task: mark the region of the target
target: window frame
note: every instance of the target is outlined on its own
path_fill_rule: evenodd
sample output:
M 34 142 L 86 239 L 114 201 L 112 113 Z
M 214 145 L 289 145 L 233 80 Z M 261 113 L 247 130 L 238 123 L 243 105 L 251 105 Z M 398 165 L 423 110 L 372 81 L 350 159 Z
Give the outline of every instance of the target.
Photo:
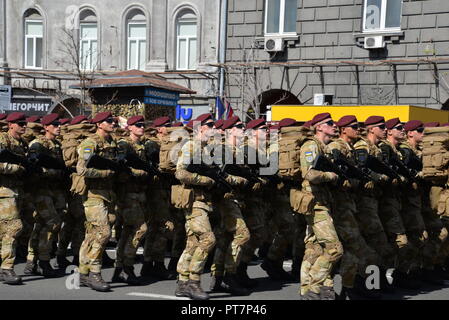
M 268 27 L 267 18 L 268 20 L 268 1 L 270 0 L 265 0 L 264 27 L 264 35 L 267 36 L 296 36 L 298 35 L 297 31 L 293 32 L 284 32 L 285 22 L 285 18 L 286 0 L 280 0 L 279 27 L 279 32 L 275 33 L 268 33 L 267 29 Z M 297 21 L 297 11 L 296 13 L 296 16 L 295 25 Z M 297 4 L 296 6 L 296 11 L 297 9 Z
M 79 43 L 80 63 L 80 67 L 79 65 L 80 70 L 85 71 L 91 71 L 95 70 L 92 65 L 92 61 L 94 54 L 92 51 L 92 41 L 96 41 L 97 47 L 97 52 L 95 52 L 96 58 L 96 62 L 97 66 L 95 67 L 98 67 L 99 61 L 99 54 L 98 47 L 99 49 L 98 30 L 98 22 L 89 21 L 87 22 L 80 21 L 79 28 L 80 33 L 79 38 Z M 88 41 L 89 47 L 90 52 L 91 50 L 89 66 L 91 68 L 87 68 L 83 67 L 83 63 L 82 44 L 83 41 Z M 83 30 L 82 29 L 83 25 L 95 25 L 96 27 L 96 35 L 95 39 L 93 38 L 82 38 L 83 34 Z
M 141 71 L 145 70 L 145 65 L 147 62 L 147 23 L 145 22 L 128 20 L 126 23 L 127 25 L 126 29 L 127 35 L 126 33 L 127 42 L 126 46 L 127 51 L 126 58 L 126 64 L 127 70 L 133 70 L 131 69 L 141 70 Z M 141 25 L 145 26 L 145 37 L 143 38 L 138 38 L 130 37 L 130 27 L 133 25 Z M 138 68 L 131 68 L 130 65 L 131 56 L 130 53 L 130 45 L 131 41 L 137 41 L 138 46 L 137 47 L 137 59 L 136 59 L 138 66 Z M 141 42 L 145 42 L 145 54 L 143 58 L 144 60 L 144 65 L 143 69 L 140 69 L 139 56 L 140 58 L 140 48 Z
M 176 70 L 184 71 L 193 70 L 197 70 L 199 61 L 198 58 L 198 19 L 195 13 L 195 18 L 182 18 L 182 16 L 176 19 L 175 29 L 176 35 Z M 194 22 L 196 26 L 196 36 L 179 36 L 179 30 L 180 24 L 185 23 L 191 23 Z M 186 68 L 181 68 L 179 64 L 180 60 L 180 40 L 186 40 L 187 45 L 186 46 L 186 54 L 185 56 Z M 196 49 L 195 66 L 189 67 L 190 60 L 190 40 L 196 40 Z
M 24 65 L 25 69 L 34 69 L 39 70 L 43 69 L 44 55 L 44 24 L 42 19 L 26 19 L 25 17 L 24 32 Z M 29 23 L 40 23 L 42 26 L 42 34 L 41 36 L 29 35 L 27 33 L 27 24 Z M 37 50 L 36 42 L 39 37 L 42 41 L 42 58 L 41 67 L 37 67 L 36 65 L 37 59 L 36 52 L 37 54 Z M 27 65 L 28 61 L 28 39 L 33 39 L 33 65 L 31 66 Z
M 381 0 L 382 2 L 380 15 L 380 19 L 379 28 L 377 29 L 367 29 L 366 26 L 366 12 L 367 8 L 368 0 L 364 0 L 363 8 L 362 31 L 364 33 L 383 33 L 400 32 L 402 31 L 401 26 L 403 13 L 402 15 L 403 7 L 403 1 L 401 0 L 401 5 L 400 20 L 399 27 L 391 27 L 387 28 L 385 27 L 387 12 L 387 2 L 390 0 Z

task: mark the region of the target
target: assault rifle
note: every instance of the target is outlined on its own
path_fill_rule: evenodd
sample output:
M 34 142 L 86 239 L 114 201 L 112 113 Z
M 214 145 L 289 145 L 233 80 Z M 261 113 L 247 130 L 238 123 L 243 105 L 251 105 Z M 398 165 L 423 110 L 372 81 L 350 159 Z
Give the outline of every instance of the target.
M 7 163 L 19 165 L 25 168 L 28 173 L 30 173 L 36 171 L 36 170 L 35 166 L 31 163 L 27 157 L 21 156 L 7 149 L 2 148 L 1 150 L 0 148 L 0 163 Z
M 44 153 L 30 153 L 28 157 L 28 160 L 35 166 L 41 168 L 60 170 L 64 171 L 68 171 L 67 167 L 66 167 L 64 162 L 62 159 L 58 159 Z
M 369 174 L 358 167 L 350 163 L 343 155 L 339 150 L 333 148 L 332 153 L 332 157 L 334 164 L 338 166 L 349 178 L 355 179 L 366 182 L 371 181 L 372 179 Z
M 115 161 L 110 159 L 105 158 L 101 156 L 95 154 L 91 154 L 87 160 L 86 163 L 86 167 L 89 168 L 94 168 L 100 170 L 110 170 L 115 172 L 128 171 L 130 169 L 126 167 L 121 159 Z
M 312 168 L 319 171 L 328 172 L 332 172 L 338 175 L 338 184 L 342 184 L 345 180 L 349 180 L 350 178 L 341 168 L 330 160 L 327 156 L 323 155 L 318 155 L 312 165 Z
M 141 159 L 134 153 L 127 153 L 124 157 L 123 161 L 125 166 L 138 170 L 142 170 L 146 172 L 151 175 L 156 175 L 160 177 L 161 173 L 153 163 L 154 162 L 150 161 L 146 162 Z
M 212 179 L 216 182 L 218 189 L 224 193 L 233 191 L 233 186 L 226 181 L 226 173 L 223 171 L 223 167 L 215 166 L 208 166 L 200 164 L 191 164 L 187 167 L 187 171 L 208 177 Z
M 356 150 L 356 159 L 359 164 L 364 171 L 368 174 L 371 172 L 386 175 L 390 180 L 397 179 L 401 180 L 399 174 L 395 171 L 388 165 L 382 161 L 375 157 L 371 155 L 365 150 Z

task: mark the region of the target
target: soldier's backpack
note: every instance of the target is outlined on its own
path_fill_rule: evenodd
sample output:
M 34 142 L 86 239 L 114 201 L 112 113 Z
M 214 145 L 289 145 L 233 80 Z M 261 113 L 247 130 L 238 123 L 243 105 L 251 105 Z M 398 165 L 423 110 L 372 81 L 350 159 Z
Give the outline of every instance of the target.
M 62 146 L 63 158 L 65 163 L 68 168 L 75 167 L 77 163 L 78 159 L 78 154 L 77 149 L 80 142 L 85 139 L 91 134 L 94 133 L 96 128 L 94 124 L 84 123 L 80 124 L 68 126 L 67 131 L 62 142 Z
M 171 128 L 167 128 L 167 134 L 162 138 L 160 142 L 159 161 L 159 168 L 162 172 L 174 174 L 176 170 L 176 163 L 178 151 L 181 149 L 183 142 L 188 136 L 186 131 L 179 127 L 173 127 Z
M 302 145 L 313 137 L 313 132 L 308 128 L 300 126 L 301 127 L 289 127 L 281 128 L 279 139 L 279 175 L 283 178 L 296 181 L 301 180 L 300 149 Z
M 440 127 L 436 128 L 425 128 L 422 142 L 423 146 L 422 158 L 423 166 L 423 175 L 424 179 L 436 184 L 446 184 L 448 177 L 449 153 L 449 127 Z

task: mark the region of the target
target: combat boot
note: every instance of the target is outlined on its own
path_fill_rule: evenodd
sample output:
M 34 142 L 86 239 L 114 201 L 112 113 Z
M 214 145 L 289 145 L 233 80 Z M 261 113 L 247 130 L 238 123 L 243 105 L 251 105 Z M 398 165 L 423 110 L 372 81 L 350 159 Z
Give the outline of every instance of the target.
M 82 287 L 89 287 L 89 274 L 84 274 L 80 273 L 79 275 L 80 279 L 79 286 Z
M 422 270 L 422 272 L 420 276 L 420 280 L 434 285 L 444 285 L 444 279 L 443 279 L 440 277 L 438 275 L 434 270 Z
M 277 269 L 274 262 L 271 260 L 267 258 L 265 258 L 262 263 L 261 266 L 261 267 L 268 275 L 271 280 L 273 280 L 277 281 L 281 280 L 281 276 L 278 274 Z
M 110 287 L 102 278 L 101 273 L 97 273 L 91 272 L 89 274 L 88 284 L 91 289 L 101 292 L 106 292 L 110 291 Z
M 210 291 L 213 292 L 224 292 L 223 288 L 222 287 L 223 276 L 217 276 L 213 275 L 211 280 L 210 287 Z
M 348 291 L 350 291 L 350 296 L 352 293 L 352 295 L 356 294 L 357 295 L 361 297 L 359 298 L 371 299 L 375 299 L 377 300 L 382 298 L 381 294 L 380 294 L 379 290 L 373 289 L 369 290 L 366 286 L 365 279 L 363 279 L 360 275 L 356 275 L 355 279 L 354 286 L 355 287 Z
M 38 265 L 42 276 L 43 276 L 46 278 L 53 278 L 57 276 L 57 272 L 51 266 L 49 261 L 45 261 L 39 260 L 39 261 Z
M 235 274 L 226 274 L 223 279 L 222 285 L 221 285 L 223 289 L 227 292 L 231 293 L 232 295 L 239 296 L 245 296 L 249 295 L 249 291 L 245 288 L 239 285 L 240 284 L 236 281 L 236 277 Z
M 71 263 L 66 257 L 62 255 L 58 255 L 57 257 L 56 255 L 57 268 L 62 269 L 66 269 Z
M 144 262 L 141 269 L 141 274 L 140 272 L 141 277 L 151 277 L 153 273 L 153 263 L 152 261 L 146 262 L 144 260 Z
M 258 281 L 254 279 L 249 278 L 247 271 L 248 265 L 249 264 L 245 263 L 241 262 L 238 267 L 237 270 L 237 275 L 236 273 L 238 283 L 245 288 L 250 289 L 252 289 L 258 286 Z
M 154 266 L 152 270 L 152 275 L 157 278 L 161 280 L 174 280 L 176 277 L 176 275 L 174 275 L 167 270 L 163 262 L 155 262 Z
M 167 269 L 170 274 L 171 277 L 175 277 L 173 278 L 174 280 L 177 276 L 177 266 L 179 259 L 179 257 L 171 257 L 171 258 L 168 265 Z
M 441 266 L 435 266 L 433 272 L 437 276 L 444 281 L 445 280 L 449 280 L 449 273 L 446 269 Z
M 131 285 L 137 286 L 142 284 L 141 283 L 137 276 L 135 275 L 133 266 L 125 266 L 123 269 L 124 272 L 127 276 L 126 282 Z
M 320 295 L 320 300 L 336 300 L 336 296 L 333 287 L 332 287 L 325 286 L 321 287 L 319 297 Z
M 390 284 L 387 277 L 386 271 L 384 268 L 380 268 L 380 291 L 383 293 L 393 294 L 396 291 L 393 284 Z
M 310 290 L 304 295 L 301 295 L 301 300 L 306 300 L 304 301 L 313 300 L 321 300 L 320 295 Z
M 175 296 L 178 297 L 190 297 L 188 290 L 188 286 L 189 282 L 188 281 L 184 281 L 178 280 L 177 283 L 177 287 L 175 291 Z
M 187 292 L 189 297 L 194 300 L 209 300 L 209 295 L 201 289 L 200 281 L 189 280 L 187 287 Z
M 293 259 L 292 265 L 292 269 L 290 273 L 294 280 L 298 282 L 300 281 L 300 270 L 302 261 L 301 258 L 296 257 L 296 258 Z
M 20 276 L 16 275 L 16 274 L 13 269 L 0 269 L 1 279 L 5 284 L 13 285 L 17 285 L 22 283 L 22 280 Z
M 274 264 L 276 272 L 280 278 L 280 280 L 287 281 L 294 281 L 295 279 L 292 275 L 283 269 L 283 260 L 276 262 Z
M 30 261 L 28 260 L 25 267 L 24 272 L 25 275 L 40 275 L 40 274 L 37 269 L 37 265 L 34 261 Z
M 420 289 L 422 284 L 412 279 L 411 278 L 410 276 L 405 273 L 398 270 L 395 270 L 392 275 L 393 279 L 393 284 L 397 287 L 405 289 L 416 290 Z
M 127 283 L 126 279 L 126 275 L 121 267 L 117 267 L 114 269 L 114 273 L 111 280 L 112 283 Z
M 79 255 L 75 255 L 74 257 L 73 255 L 73 259 L 71 265 L 79 266 Z

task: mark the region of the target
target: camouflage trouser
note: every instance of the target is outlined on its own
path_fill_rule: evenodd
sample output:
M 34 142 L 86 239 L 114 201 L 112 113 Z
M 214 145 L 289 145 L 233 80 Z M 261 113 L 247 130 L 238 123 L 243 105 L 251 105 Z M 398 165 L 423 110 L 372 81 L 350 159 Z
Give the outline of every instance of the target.
M 111 235 L 111 227 L 116 219 L 114 211 L 114 204 L 99 198 L 93 198 L 85 197 L 83 203 L 86 220 L 85 225 L 86 230 L 85 237 L 80 249 L 80 260 L 79 271 L 83 274 L 88 274 L 89 272 L 100 273 L 102 264 L 102 256 Z
M 282 262 L 286 253 L 288 245 L 293 243 L 294 227 L 294 220 L 293 213 L 291 208 L 289 196 L 282 193 L 277 193 L 271 206 L 273 211 L 272 221 L 276 230 L 272 243 L 267 254 L 267 258 L 273 261 Z
M 389 241 L 395 250 L 396 254 L 396 260 L 395 267 L 400 271 L 407 273 L 411 267 L 413 259 L 416 255 L 416 247 L 408 240 L 405 228 L 401 214 L 402 206 L 401 199 L 398 195 L 399 191 L 391 190 L 382 195 L 379 205 L 379 214 L 387 235 Z
M 212 211 L 211 205 L 199 201 L 195 201 L 191 211 L 184 211 L 186 220 L 186 224 L 185 225 L 187 237 L 186 247 L 179 260 L 177 267 L 177 271 L 179 274 L 179 280 L 186 281 L 190 279 L 195 281 L 199 281 L 209 254 L 215 245 L 216 240 L 211 227 L 208 216 Z
M 243 218 L 240 205 L 235 199 L 222 199 L 218 204 L 218 209 L 221 216 L 221 223 L 219 229 L 219 234 L 215 235 L 217 240 L 215 253 L 211 270 L 212 274 L 216 276 L 223 276 L 225 272 L 228 274 L 235 274 L 242 255 L 242 248 L 250 240 L 250 233 Z
M 342 277 L 342 286 L 349 288 L 353 288 L 356 275 L 357 274 L 365 278 L 367 265 L 379 265 L 379 258 L 375 251 L 368 246 L 360 231 L 356 218 L 357 212 L 356 204 L 353 197 L 349 192 L 335 192 L 334 201 L 335 199 L 335 208 L 333 216 L 336 230 L 339 238 L 344 248 L 344 253 L 341 260 L 340 269 L 340 273 Z
M 422 214 L 422 202 L 421 191 L 416 190 L 409 188 L 403 193 L 401 214 L 404 225 L 409 243 L 411 252 L 409 260 L 406 262 L 410 265 L 408 267 L 410 271 L 415 271 L 421 268 L 423 261 L 423 250 L 428 241 L 428 235 Z
M 169 236 L 172 231 L 168 228 L 166 223 L 170 218 L 170 190 L 166 189 L 151 189 L 147 197 L 148 201 L 149 219 L 147 222 L 148 230 L 144 245 L 144 252 L 143 254 L 145 262 L 155 261 L 158 262 L 164 262 L 165 254 L 167 247 L 167 241 Z
M 241 261 L 244 263 L 249 263 L 254 255 L 256 249 L 262 245 L 264 241 L 264 233 L 266 232 L 265 225 L 265 217 L 268 206 L 264 202 L 263 198 L 259 197 L 250 196 L 245 199 L 245 205 L 242 211 L 245 223 L 249 230 L 250 235 L 250 239 L 243 247 Z
M 448 238 L 449 223 L 447 215 L 449 211 L 446 190 L 440 186 L 431 186 L 429 189 L 429 197 L 423 197 L 424 201 L 429 201 L 430 205 L 426 206 L 423 202 L 423 208 L 431 207 L 431 210 L 423 210 L 423 214 L 426 225 L 429 232 L 429 244 L 433 244 L 433 248 L 429 248 L 429 252 L 425 254 L 424 263 L 425 267 L 432 270 L 434 265 L 438 265 L 440 266 L 444 265 L 449 254 L 449 236 Z M 436 250 L 437 254 L 433 255 Z
M 36 213 L 35 212 L 34 199 L 32 193 L 25 193 L 23 199 L 23 205 L 21 209 L 21 214 L 23 226 L 22 230 L 17 240 L 17 244 L 24 247 L 28 247 L 28 245 L 34 225 L 35 221 L 34 217 Z
M 304 215 L 297 214 L 293 217 L 295 221 L 294 230 L 293 255 L 294 259 L 297 259 L 301 261 L 303 260 L 305 249 L 305 239 L 307 224 Z
M 307 222 L 307 228 L 305 241 L 306 249 L 301 267 L 300 294 L 304 295 L 310 290 L 315 293 L 319 294 L 322 286 L 333 287 L 332 270 L 343 255 L 343 248 L 340 242 L 328 207 L 317 203 L 313 209 L 313 213 L 305 217 Z
M 57 255 L 66 256 L 69 243 L 71 242 L 72 251 L 74 255 L 79 255 L 80 246 L 84 239 L 85 233 L 85 217 L 83 203 L 81 195 L 72 195 L 68 200 L 68 208 L 63 220 L 63 224 L 60 231 L 59 236 L 58 248 L 56 253 Z
M 61 192 L 50 191 L 46 193 L 35 195 L 35 205 L 36 211 L 35 224 L 29 241 L 27 261 L 36 261 L 37 259 L 43 261 L 49 261 L 51 258 L 51 252 L 53 248 L 53 242 L 56 238 L 60 230 L 62 221 L 63 211 L 65 204 L 65 197 Z
M 171 252 L 171 257 L 178 258 L 180 257 L 186 245 L 185 221 L 184 214 L 182 210 L 174 208 L 170 210 L 173 223 L 174 223 L 174 227 Z
M 0 238 L 1 260 L 1 269 L 13 269 L 14 265 L 16 250 L 15 251 L 17 239 L 22 229 L 22 222 L 20 218 L 20 211 L 21 199 L 12 197 L 10 198 L 0 198 Z
M 146 195 L 143 193 L 129 193 L 125 194 L 121 202 L 124 206 L 120 208 L 120 214 L 123 225 L 123 229 L 117 245 L 116 258 L 116 267 L 133 266 L 135 262 L 135 258 L 139 244 L 147 231 L 147 228 L 145 210 L 147 210 L 146 203 Z
M 394 267 L 394 259 L 395 253 L 393 248 L 389 242 L 385 231 L 379 216 L 379 204 L 377 198 L 369 194 L 359 192 L 356 197 L 357 212 L 356 217 L 361 233 L 369 247 L 373 248 L 379 257 L 381 267 L 385 268 Z

